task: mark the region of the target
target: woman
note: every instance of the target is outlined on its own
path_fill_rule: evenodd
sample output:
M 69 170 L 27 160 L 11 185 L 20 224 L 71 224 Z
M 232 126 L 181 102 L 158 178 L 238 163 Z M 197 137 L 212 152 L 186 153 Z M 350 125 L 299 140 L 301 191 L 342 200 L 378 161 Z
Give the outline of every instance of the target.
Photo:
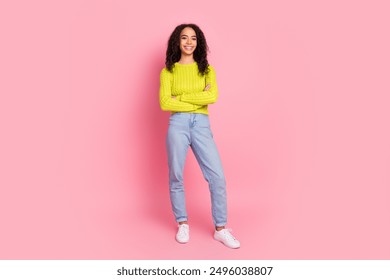
M 231 230 L 225 228 L 227 220 L 226 185 L 222 166 L 210 127 L 208 112 L 208 105 L 216 102 L 218 97 L 218 90 L 216 82 L 216 74 L 214 68 L 208 64 L 207 57 L 208 48 L 204 34 L 196 24 L 181 24 L 175 28 L 169 39 L 166 54 L 166 67 L 160 72 L 160 105 L 162 110 L 171 112 L 166 142 L 168 155 L 170 196 L 173 213 L 178 224 L 176 239 L 179 243 L 187 243 L 189 239 L 189 230 L 188 219 L 186 211 L 183 181 L 183 172 L 187 151 L 191 147 L 210 189 L 213 221 L 215 226 L 214 238 L 231 248 L 239 248 L 241 243 L 231 234 Z

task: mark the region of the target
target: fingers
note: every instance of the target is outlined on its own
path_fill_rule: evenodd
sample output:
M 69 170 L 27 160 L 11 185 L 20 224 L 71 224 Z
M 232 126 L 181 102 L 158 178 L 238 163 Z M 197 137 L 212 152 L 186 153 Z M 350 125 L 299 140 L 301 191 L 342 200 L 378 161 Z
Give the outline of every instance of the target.
M 205 91 L 209 90 L 211 86 L 209 85 L 211 84 L 207 84 L 204 90 Z

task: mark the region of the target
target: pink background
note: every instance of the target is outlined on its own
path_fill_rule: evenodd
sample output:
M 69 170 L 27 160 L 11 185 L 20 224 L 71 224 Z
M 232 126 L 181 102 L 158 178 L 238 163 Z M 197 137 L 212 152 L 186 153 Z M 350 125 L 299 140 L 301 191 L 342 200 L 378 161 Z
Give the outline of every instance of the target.
M 0 259 L 390 259 L 390 254 L 390 109 L 390 49 L 388 1 L 262 1 L 248 0 L 222 6 L 218 1 L 102 1 L 2 1 L 0 5 L 0 78 L 0 144 Z M 185 246 L 174 241 L 176 228 L 169 202 L 165 138 L 169 113 L 161 111 L 158 104 L 159 74 L 164 65 L 167 40 L 174 27 L 183 22 L 196 22 L 205 32 L 210 48 L 209 61 L 216 69 L 221 99 L 209 108 L 212 127 L 223 162 L 228 183 L 229 225 L 242 244 L 242 248 L 232 251 L 212 239 L 212 225 L 208 187 L 192 154 L 188 158 L 185 170 L 186 193 L 191 226 L 191 241 Z

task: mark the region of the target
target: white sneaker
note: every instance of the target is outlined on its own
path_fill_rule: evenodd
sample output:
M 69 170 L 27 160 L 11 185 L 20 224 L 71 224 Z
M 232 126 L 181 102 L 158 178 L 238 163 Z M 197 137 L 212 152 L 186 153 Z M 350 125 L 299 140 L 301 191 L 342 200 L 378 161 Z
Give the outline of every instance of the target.
M 189 225 L 187 224 L 182 224 L 178 226 L 178 230 L 176 236 L 176 238 L 177 242 L 182 243 L 187 243 L 189 240 Z
M 215 231 L 214 235 L 214 239 L 221 242 L 228 247 L 231 248 L 235 249 L 240 247 L 240 242 L 231 234 L 232 230 L 230 229 L 223 229 L 219 231 Z

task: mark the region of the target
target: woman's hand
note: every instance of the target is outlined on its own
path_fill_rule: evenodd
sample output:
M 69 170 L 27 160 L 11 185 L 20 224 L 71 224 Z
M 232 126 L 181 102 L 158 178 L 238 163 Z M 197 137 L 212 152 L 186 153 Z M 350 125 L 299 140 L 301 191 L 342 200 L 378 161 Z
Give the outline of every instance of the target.
M 204 87 L 204 91 L 206 91 L 210 89 L 211 88 L 210 84 L 207 84 L 205 88 Z
M 171 96 L 171 98 L 177 100 L 177 101 L 181 101 L 181 96 L 179 95 L 175 96 Z

